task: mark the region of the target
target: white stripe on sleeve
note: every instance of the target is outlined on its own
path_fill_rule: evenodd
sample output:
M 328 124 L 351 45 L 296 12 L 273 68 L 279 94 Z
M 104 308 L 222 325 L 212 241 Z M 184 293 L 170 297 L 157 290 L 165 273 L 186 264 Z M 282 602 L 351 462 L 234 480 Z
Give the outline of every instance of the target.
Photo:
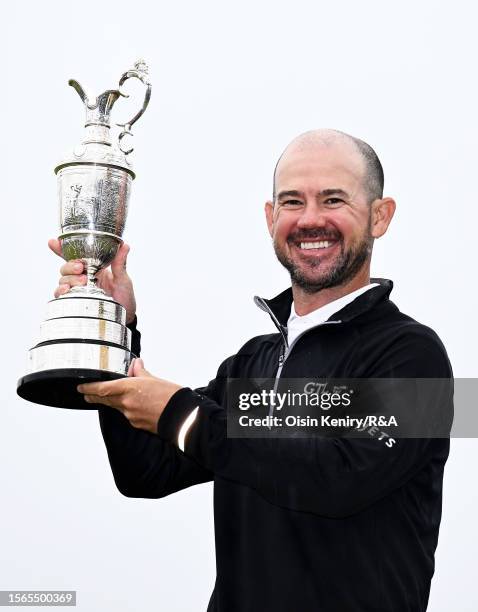
M 185 438 L 187 434 L 197 415 L 199 407 L 198 405 L 190 414 L 184 422 L 180 429 L 178 436 L 178 446 L 180 450 L 184 452 Z

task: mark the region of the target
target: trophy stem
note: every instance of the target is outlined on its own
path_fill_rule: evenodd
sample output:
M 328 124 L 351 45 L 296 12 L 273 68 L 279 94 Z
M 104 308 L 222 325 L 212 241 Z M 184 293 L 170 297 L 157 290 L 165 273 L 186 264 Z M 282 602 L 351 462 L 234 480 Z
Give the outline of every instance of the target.
M 86 287 L 87 292 L 97 292 L 99 289 L 97 285 L 97 281 L 96 274 L 99 268 L 98 266 L 91 263 L 87 260 L 86 265 L 87 282 Z
M 84 297 L 89 296 L 100 297 L 103 299 L 111 300 L 112 298 L 106 294 L 104 290 L 98 286 L 97 282 L 96 273 L 101 269 L 101 265 L 95 264 L 92 260 L 84 259 L 86 270 L 87 280 L 86 285 L 77 286 L 71 287 L 69 291 L 63 296 L 68 297 L 70 294 L 78 297 Z
M 96 276 L 97 272 L 103 267 L 91 260 L 87 259 L 85 261 L 87 280 L 86 285 L 82 287 L 83 291 L 87 294 L 91 294 L 95 296 L 101 295 L 102 297 L 107 299 L 111 299 L 98 285 L 98 280 Z

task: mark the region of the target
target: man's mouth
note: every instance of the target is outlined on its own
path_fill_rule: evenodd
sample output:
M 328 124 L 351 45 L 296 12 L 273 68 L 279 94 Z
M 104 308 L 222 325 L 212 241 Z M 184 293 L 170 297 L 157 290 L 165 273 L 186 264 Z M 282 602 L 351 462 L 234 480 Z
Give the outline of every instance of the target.
M 299 245 L 301 250 L 322 249 L 324 249 L 328 248 L 333 245 L 335 241 L 323 240 L 319 241 L 314 241 L 300 242 Z

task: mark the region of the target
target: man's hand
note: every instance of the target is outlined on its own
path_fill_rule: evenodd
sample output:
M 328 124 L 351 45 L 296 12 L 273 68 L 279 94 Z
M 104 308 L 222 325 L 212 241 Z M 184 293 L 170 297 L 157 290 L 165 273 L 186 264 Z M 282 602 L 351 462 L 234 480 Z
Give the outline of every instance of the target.
M 126 262 L 130 247 L 124 243 L 120 246 L 110 268 L 100 270 L 97 274 L 98 286 L 116 301 L 126 308 L 126 322 L 129 323 L 134 319 L 136 311 L 136 304 L 132 281 L 126 270 Z M 86 284 L 87 278 L 85 272 L 85 263 L 81 260 L 72 260 L 63 264 L 60 270 L 61 277 L 59 280 L 59 284 L 54 293 L 55 299 L 66 293 L 72 287 Z M 60 241 L 57 239 L 49 239 L 48 244 L 49 248 L 57 255 L 62 256 Z
M 84 394 L 84 399 L 89 403 L 98 403 L 115 408 L 122 412 L 129 421 L 133 427 L 139 428 L 153 433 L 157 433 L 158 420 L 170 398 L 182 387 L 174 383 L 164 380 L 155 377 L 145 370 L 143 360 L 138 358 L 134 360 L 130 368 L 127 378 L 104 382 L 82 384 L 77 387 L 78 391 Z

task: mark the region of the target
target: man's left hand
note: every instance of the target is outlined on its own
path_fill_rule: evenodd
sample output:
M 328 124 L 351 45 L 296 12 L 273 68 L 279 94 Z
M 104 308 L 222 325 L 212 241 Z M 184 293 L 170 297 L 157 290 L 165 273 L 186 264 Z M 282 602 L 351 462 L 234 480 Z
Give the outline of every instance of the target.
M 140 428 L 153 433 L 157 433 L 158 420 L 170 398 L 182 387 L 176 384 L 156 377 L 145 370 L 143 360 L 138 358 L 134 360 L 128 373 L 128 377 L 111 381 L 81 384 L 76 388 L 79 392 L 84 394 L 85 401 L 89 403 L 97 403 L 115 408 L 122 412 L 129 421 L 133 427 Z

